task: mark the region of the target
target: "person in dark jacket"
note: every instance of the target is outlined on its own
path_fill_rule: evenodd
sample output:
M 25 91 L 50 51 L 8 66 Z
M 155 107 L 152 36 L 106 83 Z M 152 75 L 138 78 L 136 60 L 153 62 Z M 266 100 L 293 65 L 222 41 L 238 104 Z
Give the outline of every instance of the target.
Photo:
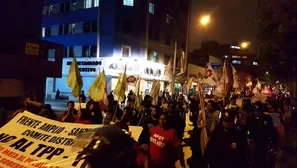
M 191 95 L 188 98 L 188 99 L 190 102 L 189 106 L 190 112 L 190 121 L 194 124 L 192 125 L 197 125 L 197 122 L 199 110 L 199 103 L 196 97 L 197 96 Z
M 248 168 L 247 151 L 247 140 L 243 133 L 236 129 L 234 122 L 236 115 L 232 110 L 226 109 L 222 112 L 221 123 L 215 128 L 211 135 L 205 150 L 204 153 L 204 159 L 206 164 L 211 168 Z
M 56 120 L 57 120 L 57 116 L 56 115 L 52 109 L 50 104 L 47 104 L 43 105 L 41 112 L 38 114 L 41 116 L 49 119 Z
M 275 150 L 276 142 L 276 134 L 275 129 L 273 125 L 273 119 L 268 115 L 263 112 L 263 104 L 260 102 L 256 102 L 254 105 L 255 109 L 253 110 L 254 112 L 248 117 L 246 127 L 249 137 L 251 141 L 252 149 L 256 149 L 251 152 L 252 157 L 251 162 L 253 163 L 255 168 L 264 168 L 268 167 L 267 162 L 267 156 L 269 148 L 269 146 L 272 150 L 274 148 Z

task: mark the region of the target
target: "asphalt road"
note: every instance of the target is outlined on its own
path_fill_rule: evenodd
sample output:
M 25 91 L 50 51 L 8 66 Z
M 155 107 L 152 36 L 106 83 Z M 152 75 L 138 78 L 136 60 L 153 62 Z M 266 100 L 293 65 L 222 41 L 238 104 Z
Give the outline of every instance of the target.
M 280 166 L 276 168 L 296 168 L 296 142 L 296 131 L 291 130 L 293 129 L 288 129 L 286 132 L 286 143 L 285 147 L 283 151 L 283 159 L 281 163 L 279 163 Z M 54 111 L 59 115 L 63 114 L 63 112 L 67 110 L 66 103 L 67 105 L 68 100 L 62 100 L 54 101 L 56 100 L 52 100 L 50 101 L 46 101 L 47 104 L 51 104 Z M 189 121 L 189 117 L 187 115 L 186 120 L 186 126 L 184 135 L 184 139 L 190 138 L 188 132 L 193 129 L 193 127 L 189 125 L 192 123 Z M 185 156 L 185 160 L 187 160 L 191 155 L 191 151 L 189 146 L 183 142 L 183 149 Z M 176 164 L 176 166 L 177 168 L 181 168 L 181 167 L 178 161 Z M 186 167 L 188 168 L 187 164 Z

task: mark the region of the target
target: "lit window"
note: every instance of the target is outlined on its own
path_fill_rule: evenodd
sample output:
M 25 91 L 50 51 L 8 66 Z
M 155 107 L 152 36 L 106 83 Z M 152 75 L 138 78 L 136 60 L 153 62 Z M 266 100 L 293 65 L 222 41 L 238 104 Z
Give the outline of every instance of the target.
M 134 6 L 134 0 L 123 0 L 123 5 L 126 6 Z
M 167 24 L 171 24 L 172 20 L 172 17 L 167 14 L 166 17 L 166 22 Z
M 149 4 L 149 12 L 152 14 L 154 14 L 154 4 L 150 3 Z
M 75 11 L 77 10 L 77 0 L 73 0 L 71 1 L 72 3 L 72 10 Z
M 93 7 L 92 6 L 92 1 L 90 0 L 84 0 L 84 7 L 85 9 Z
M 94 0 L 94 7 L 98 7 L 99 5 L 99 0 Z
M 42 28 L 42 37 L 45 37 L 45 28 Z
M 234 56 L 231 57 L 233 58 L 240 58 L 240 56 L 238 56 L 234 55 Z
M 253 60 L 253 65 L 258 66 L 258 62 L 254 61 Z
M 122 45 L 122 57 L 130 57 L 131 55 L 131 46 L 126 46 Z
M 75 22 L 74 24 L 70 24 L 70 27 L 69 34 L 74 34 L 75 32 Z
M 234 60 L 233 59 L 232 64 L 241 64 L 241 61 L 239 60 Z
M 153 60 L 154 62 L 158 62 L 159 60 L 159 53 L 157 52 L 153 52 L 153 57 L 154 55 Z
M 230 48 L 236 49 L 240 49 L 240 47 L 238 46 L 230 46 Z
M 242 56 L 243 59 L 247 59 L 247 56 Z

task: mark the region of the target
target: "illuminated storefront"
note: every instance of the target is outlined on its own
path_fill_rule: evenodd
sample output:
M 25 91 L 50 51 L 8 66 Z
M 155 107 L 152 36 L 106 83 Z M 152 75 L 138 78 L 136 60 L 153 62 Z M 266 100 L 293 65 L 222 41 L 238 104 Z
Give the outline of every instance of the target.
M 155 80 L 166 81 L 166 77 L 164 77 L 164 75 L 165 65 L 142 59 L 122 57 L 114 57 L 110 58 L 107 58 L 102 61 L 103 65 L 103 69 L 105 70 L 106 75 L 111 77 L 110 87 L 110 91 L 114 89 L 117 83 L 118 78 L 121 72 L 122 73 L 127 62 L 127 76 L 128 78 L 132 76 L 137 79 L 140 77 L 141 78 L 140 91 L 144 94 L 149 94 L 150 90 L 152 86 L 152 81 Z M 126 91 L 134 90 L 135 88 L 135 82 L 128 81 Z M 165 87 L 164 86 L 164 82 L 161 82 L 161 88 Z
M 151 88 L 153 80 L 161 80 L 161 88 L 165 87 L 163 81 L 166 81 L 166 77 L 164 75 L 165 65 L 142 59 L 137 58 L 115 57 L 108 57 L 104 58 L 77 58 L 77 62 L 83 79 L 83 89 L 86 95 L 90 86 L 93 82 L 98 74 L 104 70 L 106 75 L 107 81 L 107 87 L 108 91 L 113 90 L 116 86 L 119 75 L 123 72 L 125 64 L 127 63 L 127 83 L 126 92 L 130 91 L 135 89 L 136 80 L 140 77 L 142 80 L 140 86 L 140 91 L 144 94 L 148 94 Z M 69 95 L 71 99 L 71 90 L 66 83 L 69 70 L 72 60 L 72 58 L 64 58 L 63 61 L 62 74 L 62 78 L 47 78 L 46 92 L 47 98 L 54 98 L 56 90 L 59 89 L 61 93 L 61 96 L 67 98 Z

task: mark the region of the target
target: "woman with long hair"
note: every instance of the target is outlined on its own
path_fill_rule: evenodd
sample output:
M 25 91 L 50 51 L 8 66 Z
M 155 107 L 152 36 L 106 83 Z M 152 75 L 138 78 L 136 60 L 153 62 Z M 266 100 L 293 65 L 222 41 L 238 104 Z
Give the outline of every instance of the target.
M 93 102 L 95 101 L 91 102 L 90 103 L 88 109 L 89 113 L 90 111 L 91 117 L 92 124 L 102 124 L 103 117 L 102 114 L 99 104 L 99 102 Z

